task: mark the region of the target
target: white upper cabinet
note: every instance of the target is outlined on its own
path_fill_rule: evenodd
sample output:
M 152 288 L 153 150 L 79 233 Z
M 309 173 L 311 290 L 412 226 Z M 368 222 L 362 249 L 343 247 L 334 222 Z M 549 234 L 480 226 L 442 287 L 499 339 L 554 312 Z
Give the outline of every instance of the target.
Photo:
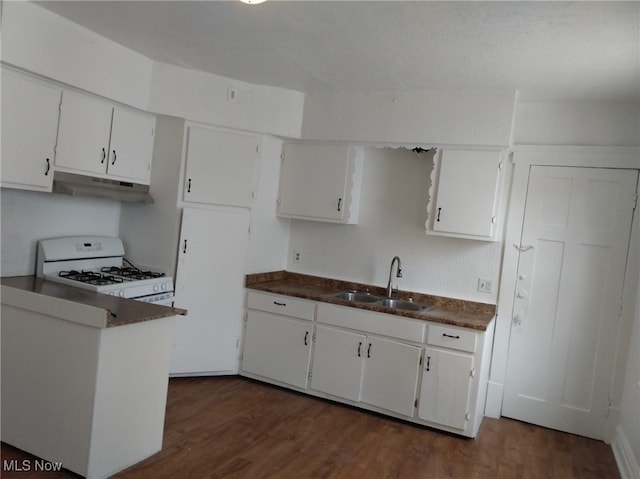
M 54 159 L 61 93 L 61 89 L 52 87 L 39 82 L 34 79 L 3 69 L 1 82 L 2 86 L 1 170 L 0 175 L 2 187 L 6 187 L 42 191 L 52 191 L 52 170 Z
M 90 96 L 68 91 L 64 91 L 60 112 L 60 121 L 55 165 L 57 170 L 132 181 L 145 184 L 149 184 L 155 121 L 155 116 L 117 106 Z
M 431 180 L 430 197 L 426 227 L 429 234 L 468 238 L 490 241 L 496 241 L 498 237 L 498 230 L 502 177 L 502 151 L 494 150 L 477 150 L 446 149 L 438 151 L 434 159 L 434 167 Z
M 195 126 L 189 126 L 188 131 L 184 192 L 183 199 L 187 202 L 247 207 L 251 206 L 256 176 L 259 147 L 258 136 Z
M 337 144 L 297 142 L 284 144 L 283 149 L 278 208 L 278 216 L 291 218 L 340 223 L 357 223 L 358 216 L 364 152 L 361 146 Z
M 141 183 L 149 183 L 154 136 L 155 117 L 138 111 L 114 107 L 111 135 L 109 162 L 107 171 L 110 176 L 134 179 Z

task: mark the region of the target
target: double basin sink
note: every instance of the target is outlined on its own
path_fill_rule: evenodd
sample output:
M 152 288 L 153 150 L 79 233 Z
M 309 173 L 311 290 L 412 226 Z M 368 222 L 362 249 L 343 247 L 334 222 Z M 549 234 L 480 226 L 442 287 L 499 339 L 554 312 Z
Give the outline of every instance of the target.
M 389 308 L 395 310 L 399 310 L 417 312 L 423 312 L 434 308 L 434 304 L 420 303 L 414 302 L 410 300 L 406 300 L 377 296 L 367 292 L 349 291 L 345 291 L 343 292 L 336 293 L 329 295 L 334 298 L 352 303 L 364 303 L 377 305 Z

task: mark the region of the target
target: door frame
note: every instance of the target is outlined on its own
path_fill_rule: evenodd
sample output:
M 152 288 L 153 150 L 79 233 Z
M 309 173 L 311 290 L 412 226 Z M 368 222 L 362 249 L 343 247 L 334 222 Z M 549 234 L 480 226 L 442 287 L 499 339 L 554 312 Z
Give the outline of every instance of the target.
M 531 166 L 552 166 L 633 169 L 640 169 L 640 147 L 554 146 L 520 145 L 514 146 L 510 154 L 511 181 L 508 196 L 509 200 L 503 239 L 503 250 L 495 334 L 485 412 L 486 416 L 497 418 L 501 415 L 504 384 L 506 374 L 513 307 L 517 281 L 518 251 L 516 247 L 520 241 L 523 225 L 530 170 Z M 610 387 L 611 407 L 605 439 L 609 443 L 618 422 L 624 375 L 634 317 L 634 307 L 640 272 L 638 252 L 640 240 L 640 206 L 634 211 L 629 254 L 623 292 L 624 305 L 618 329 L 617 347 L 614 371 Z

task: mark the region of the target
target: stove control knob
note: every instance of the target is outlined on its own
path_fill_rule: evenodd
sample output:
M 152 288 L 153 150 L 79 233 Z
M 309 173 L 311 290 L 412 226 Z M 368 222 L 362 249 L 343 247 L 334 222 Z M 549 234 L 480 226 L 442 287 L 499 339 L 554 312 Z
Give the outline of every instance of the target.
M 120 297 L 124 297 L 125 296 L 125 292 L 126 291 L 122 290 L 118 292 L 118 294 Z
M 168 290 L 167 289 L 167 285 L 166 283 L 162 283 L 161 288 L 164 291 Z
M 159 286 L 160 285 L 157 284 L 153 285 L 153 290 L 154 292 L 158 292 L 159 290 Z

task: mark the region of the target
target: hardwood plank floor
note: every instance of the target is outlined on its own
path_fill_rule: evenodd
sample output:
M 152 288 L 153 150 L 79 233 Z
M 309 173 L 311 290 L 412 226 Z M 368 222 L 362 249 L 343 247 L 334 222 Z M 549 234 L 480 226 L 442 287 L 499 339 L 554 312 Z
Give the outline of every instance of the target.
M 601 442 L 558 432 L 503 418 L 498 420 L 485 418 L 477 439 L 470 440 L 380 416 L 238 377 L 176 378 L 170 380 L 163 451 L 114 476 L 118 479 L 154 478 L 181 479 L 255 478 L 292 479 L 358 479 L 482 478 L 503 479 L 521 478 L 578 479 L 599 478 L 614 479 L 620 477 L 610 447 Z M 66 479 L 79 477 L 67 471 L 45 473 L 2 471 L 2 479 L 60 478 Z M 2 460 L 29 459 L 30 455 L 2 443 Z

